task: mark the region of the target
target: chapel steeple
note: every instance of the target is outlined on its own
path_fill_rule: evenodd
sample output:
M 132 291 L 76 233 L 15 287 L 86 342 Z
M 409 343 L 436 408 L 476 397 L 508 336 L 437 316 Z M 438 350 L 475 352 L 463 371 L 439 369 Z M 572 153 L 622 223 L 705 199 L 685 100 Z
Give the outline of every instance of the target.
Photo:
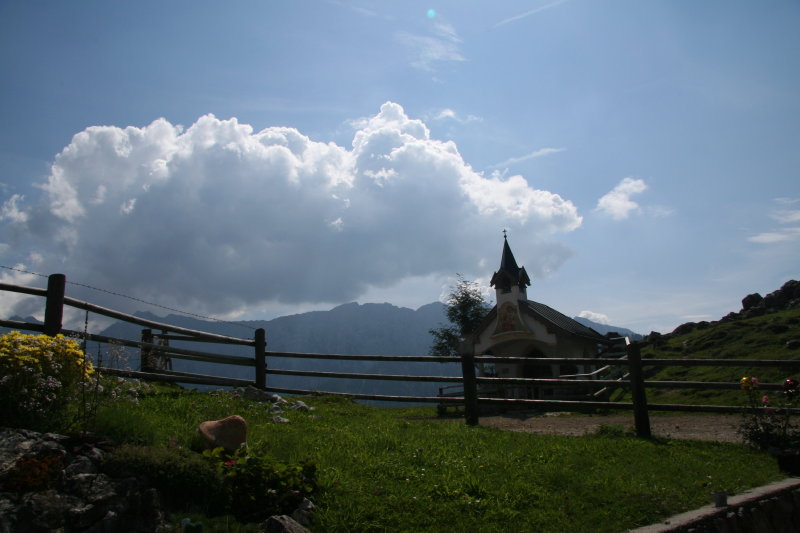
M 530 285 L 530 279 L 524 267 L 519 267 L 510 248 L 504 230 L 504 244 L 501 261 L 500 269 L 493 274 L 490 285 L 496 289 L 499 303 L 501 294 L 505 294 L 517 292 L 518 294 L 516 299 L 527 299 L 526 291 L 526 287 Z

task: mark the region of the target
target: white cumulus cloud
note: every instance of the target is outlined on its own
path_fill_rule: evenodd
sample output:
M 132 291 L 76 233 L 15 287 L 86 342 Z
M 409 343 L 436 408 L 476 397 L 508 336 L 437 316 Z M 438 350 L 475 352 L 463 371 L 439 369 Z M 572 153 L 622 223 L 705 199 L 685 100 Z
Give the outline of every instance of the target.
M 387 101 L 376 115 L 358 122 L 351 148 L 312 140 L 292 127 L 270 127 L 258 132 L 234 118 L 223 120 L 207 114 L 185 129 L 160 118 L 145 127 L 90 127 L 76 135 L 56 157 L 38 198 L 11 197 L 4 202 L 0 224 L 0 256 L 6 264 L 23 263 L 34 254 L 40 259 L 37 270 L 44 273 L 63 272 L 69 279 L 169 305 L 222 314 L 270 303 L 339 302 L 355 299 L 371 287 L 387 287 L 410 277 L 468 272 L 483 261 L 495 262 L 502 227 L 512 229 L 515 246 L 531 258 L 525 268 L 535 277 L 556 270 L 570 252 L 557 244 L 542 242 L 540 235 L 576 229 L 582 222 L 573 203 L 552 192 L 534 189 L 522 175 L 504 179 L 475 172 L 463 159 L 454 143 L 432 139 L 425 122 L 408 117 L 401 105 Z
M 595 312 L 588 310 L 582 310 L 578 315 L 579 317 L 588 319 L 594 322 L 606 325 L 610 325 L 609 317 L 604 314 Z
M 626 177 L 613 189 L 598 200 L 596 210 L 601 213 L 609 216 L 616 220 L 620 220 L 628 218 L 632 212 L 639 210 L 639 204 L 631 200 L 631 196 L 642 193 L 648 188 L 644 180 Z

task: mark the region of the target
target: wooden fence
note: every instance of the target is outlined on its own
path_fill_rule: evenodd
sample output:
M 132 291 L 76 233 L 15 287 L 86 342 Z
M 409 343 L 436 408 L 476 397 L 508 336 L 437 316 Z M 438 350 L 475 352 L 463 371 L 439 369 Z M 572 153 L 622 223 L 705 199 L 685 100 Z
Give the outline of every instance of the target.
M 99 371 L 112 375 L 156 381 L 239 387 L 249 385 L 271 392 L 290 394 L 319 394 L 342 395 L 356 399 L 463 405 L 466 424 L 478 424 L 480 405 L 508 407 L 546 408 L 563 410 L 622 409 L 633 411 L 637 436 L 650 437 L 649 410 L 722 413 L 741 413 L 745 408 L 741 406 L 667 404 L 647 404 L 646 388 L 670 388 L 739 389 L 739 383 L 727 382 L 656 381 L 644 379 L 644 367 L 691 366 L 800 368 L 800 360 L 686 359 L 641 359 L 639 344 L 625 340 L 625 357 L 565 358 L 552 357 L 540 358 L 474 356 L 468 346 L 462 346 L 460 357 L 350 355 L 267 351 L 265 330 L 256 329 L 253 339 L 230 337 L 171 325 L 145 319 L 65 296 L 66 278 L 61 273 L 49 276 L 47 289 L 43 289 L 0 283 L 0 290 L 46 297 L 44 324 L 7 320 L 0 320 L 0 326 L 55 335 L 60 333 L 97 342 L 139 348 L 142 362 L 139 371 L 100 367 Z M 447 383 L 459 384 L 464 388 L 461 396 L 397 396 L 332 392 L 270 387 L 267 382 L 266 374 L 311 377 Z M 462 376 L 425 376 L 390 374 L 376 374 L 270 369 L 266 358 L 283 358 L 411 363 L 424 362 L 461 363 Z M 582 379 L 578 376 L 551 378 L 505 378 L 476 376 L 477 363 L 561 364 L 598 366 L 602 365 L 627 367 L 626 379 Z M 632 402 L 613 402 L 582 400 L 553 400 L 479 397 L 479 386 L 495 387 L 504 385 L 615 388 L 630 388 Z M 141 342 L 62 329 L 64 305 L 145 327 Z M 174 358 L 222 364 L 254 367 L 254 380 L 248 380 L 173 371 L 152 362 L 158 358 L 169 360 Z M 170 347 L 169 340 L 248 346 L 254 350 L 252 358 Z M 781 385 L 761 383 L 759 388 L 766 391 L 781 390 Z M 161 330 L 161 334 L 152 334 L 153 329 Z M 792 409 L 791 413 L 800 413 L 800 409 Z

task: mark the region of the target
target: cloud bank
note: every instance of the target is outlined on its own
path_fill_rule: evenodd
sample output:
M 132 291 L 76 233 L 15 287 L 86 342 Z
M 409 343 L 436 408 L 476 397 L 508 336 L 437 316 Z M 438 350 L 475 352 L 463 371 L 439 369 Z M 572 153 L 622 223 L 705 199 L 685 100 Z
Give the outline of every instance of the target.
M 410 118 L 399 104 L 386 102 L 377 114 L 359 122 L 350 148 L 313 140 L 291 127 L 270 127 L 258 132 L 234 118 L 225 121 L 206 114 L 185 130 L 161 118 L 142 128 L 104 126 L 88 127 L 57 155 L 38 198 L 8 197 L 0 209 L 0 256 L 5 264 L 29 264 L 35 256 L 39 273 L 63 272 L 70 279 L 170 305 L 188 307 L 203 313 L 233 313 L 267 302 L 340 302 L 356 299 L 370 287 L 386 287 L 408 277 L 483 271 L 477 265 L 493 264 L 499 257 L 501 229 L 509 227 L 517 247 L 528 249 L 526 267 L 535 277 L 557 269 L 570 252 L 541 238 L 580 227 L 582 220 L 573 204 L 554 193 L 535 189 L 521 176 L 486 176 L 473 170 L 462 158 L 454 143 L 432 139 L 424 122 Z

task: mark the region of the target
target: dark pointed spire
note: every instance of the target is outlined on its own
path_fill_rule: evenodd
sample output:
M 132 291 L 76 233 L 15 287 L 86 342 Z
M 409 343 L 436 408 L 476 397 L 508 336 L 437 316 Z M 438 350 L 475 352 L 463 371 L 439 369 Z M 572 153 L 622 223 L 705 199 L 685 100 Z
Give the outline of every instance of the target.
M 509 291 L 513 285 L 517 285 L 523 292 L 530 284 L 530 280 L 524 268 L 518 266 L 507 240 L 506 232 L 504 229 L 504 244 L 500 268 L 493 276 L 490 282 L 491 286 L 498 288 L 504 291 Z

